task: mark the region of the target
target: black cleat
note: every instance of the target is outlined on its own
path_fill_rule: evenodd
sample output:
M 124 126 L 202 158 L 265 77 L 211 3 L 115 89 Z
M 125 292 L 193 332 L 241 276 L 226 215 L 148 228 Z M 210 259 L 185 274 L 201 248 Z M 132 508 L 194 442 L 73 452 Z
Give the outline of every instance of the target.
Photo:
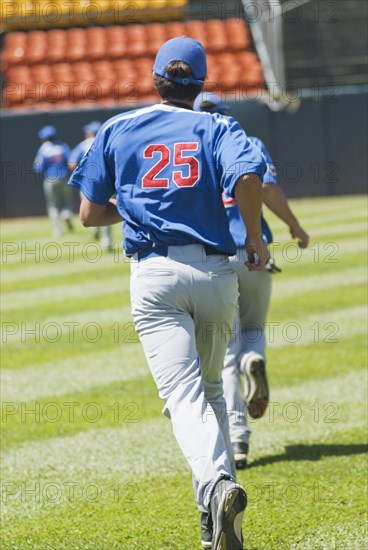
M 201 539 L 202 548 L 207 549 L 211 549 L 212 545 L 213 527 L 212 518 L 210 513 L 206 512 L 202 512 L 200 517 L 200 521 Z
M 267 407 L 269 400 L 269 391 L 264 358 L 260 354 L 254 353 L 248 357 L 244 356 L 240 363 L 240 368 L 244 375 L 245 379 L 245 398 L 247 405 L 247 409 L 250 416 L 255 419 L 262 417 Z
M 233 442 L 233 449 L 236 469 L 239 470 L 243 470 L 246 468 L 247 464 L 248 457 L 249 447 L 248 443 L 239 442 L 235 442 L 234 444 Z
M 74 231 L 74 228 L 71 218 L 66 218 L 65 221 L 67 227 L 69 231 Z
M 247 503 L 247 498 L 244 489 L 233 481 L 222 479 L 216 485 L 211 500 L 210 507 L 213 524 L 212 550 L 243 550 L 242 522 L 244 513 Z

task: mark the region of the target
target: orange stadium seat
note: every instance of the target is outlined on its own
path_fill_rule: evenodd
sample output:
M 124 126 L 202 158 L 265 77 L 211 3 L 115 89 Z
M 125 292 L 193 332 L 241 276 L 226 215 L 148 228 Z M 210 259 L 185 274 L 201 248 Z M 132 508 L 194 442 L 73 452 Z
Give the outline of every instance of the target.
M 128 42 L 127 47 L 127 56 L 134 59 L 135 58 L 139 58 L 143 56 L 147 55 L 147 47 L 145 42 L 139 41 L 133 42 L 135 41 L 131 42 Z
M 113 104 L 122 99 L 126 104 L 157 98 L 151 74 L 155 54 L 165 40 L 186 34 L 202 42 L 207 51 L 208 73 L 206 88 L 215 91 L 235 92 L 237 86 L 255 89 L 264 87 L 264 77 L 262 67 L 255 53 L 249 50 L 251 42 L 249 33 L 244 21 L 232 19 L 224 20 L 214 19 L 206 22 L 192 21 L 152 22 L 146 25 L 136 23 L 124 26 L 116 24 L 106 27 L 77 27 L 66 29 L 34 30 L 30 32 L 12 32 L 5 36 L 2 60 L 6 81 L 3 94 L 4 105 L 8 107 L 34 106 L 44 108 L 47 104 L 89 106 L 99 102 L 105 105 Z M 153 3 L 147 2 L 143 10 L 149 10 Z M 167 6 L 170 2 L 161 2 Z
M 146 35 L 148 40 L 154 40 L 154 39 L 166 41 L 166 25 L 161 23 L 152 23 L 147 25 L 146 24 L 145 33 Z
M 166 34 L 168 40 L 177 36 L 181 36 L 186 34 L 186 27 L 185 23 L 181 22 L 171 22 L 173 23 L 168 23 L 165 25 L 166 29 Z

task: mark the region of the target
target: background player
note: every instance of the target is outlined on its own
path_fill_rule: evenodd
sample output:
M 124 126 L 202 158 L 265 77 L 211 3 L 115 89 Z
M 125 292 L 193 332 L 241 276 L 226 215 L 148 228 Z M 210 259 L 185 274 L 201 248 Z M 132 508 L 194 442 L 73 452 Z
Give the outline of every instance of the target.
M 74 170 L 90 148 L 101 125 L 100 121 L 92 121 L 83 127 L 84 137 L 85 139 L 76 146 L 71 152 L 68 165 L 71 172 Z M 102 238 L 102 247 L 107 250 L 112 250 L 112 235 L 111 226 L 100 227 L 94 228 L 92 234 L 94 239 L 98 240 L 101 232 Z
M 37 152 L 33 167 L 35 172 L 43 174 L 43 185 L 47 211 L 50 218 L 53 224 L 53 233 L 56 238 L 62 236 L 62 229 L 61 220 L 65 220 L 67 226 L 69 230 L 73 230 L 72 221 L 72 198 L 71 189 L 67 186 L 68 170 L 68 161 L 70 154 L 70 148 L 66 144 L 56 140 L 56 136 L 57 132 L 55 126 L 47 125 L 42 128 L 38 134 L 42 144 Z
M 231 258 L 239 279 L 239 317 L 236 321 L 234 335 L 228 344 L 225 358 L 223 375 L 224 393 L 229 416 L 231 438 L 237 469 L 243 469 L 247 463 L 250 431 L 247 426 L 246 415 L 247 405 L 249 415 L 253 418 L 258 418 L 263 415 L 267 405 L 269 394 L 265 365 L 266 360 L 265 353 L 266 343 L 264 328 L 271 296 L 271 273 L 279 271 L 271 258 L 263 272 L 249 272 L 244 265 L 246 254 L 243 245 L 246 229 L 240 215 L 235 200 L 224 196 L 224 201 L 230 224 L 230 229 L 237 246 L 237 255 Z M 304 248 L 308 247 L 309 236 L 300 225 L 290 208 L 281 187 L 277 183 L 277 174 L 271 158 L 262 141 L 254 137 L 249 137 L 251 141 L 260 148 L 267 163 L 267 171 L 263 179 L 263 200 L 267 207 L 288 225 L 292 237 L 298 239 L 299 247 Z M 212 93 L 204 92 L 197 97 L 194 106 L 196 110 L 226 114 L 231 110 L 219 97 Z M 264 242 L 269 245 L 272 241 L 272 232 L 262 215 L 262 233 Z M 245 401 L 240 380 L 240 373 L 245 374 Z
M 73 174 L 70 182 L 84 193 L 79 214 L 85 226 L 100 226 L 119 222 L 123 218 L 124 251 L 132 257 L 131 298 L 133 316 L 151 371 L 165 405 L 164 412 L 171 419 L 175 437 L 193 472 L 195 495 L 199 509 L 203 512 L 202 542 L 215 550 L 238 550 L 242 548 L 241 521 L 246 504 L 245 492 L 235 481 L 235 469 L 222 386 L 222 371 L 226 342 L 217 327 L 231 328 L 237 305 L 237 278 L 227 256 L 235 253 L 235 244 L 231 236 L 222 199 L 222 192 L 235 196 L 248 228 L 246 247 L 249 270 L 263 270 L 267 253 L 261 239 L 260 216 L 262 197 L 261 179 L 267 167 L 259 150 L 252 144 L 236 122 L 221 116 L 194 112 L 192 108 L 194 99 L 203 86 L 207 71 L 205 51 L 200 43 L 185 36 L 167 41 L 159 50 L 154 65 L 154 82 L 161 98 L 160 104 L 115 116 L 102 126 L 92 146 Z M 110 200 L 115 191 L 118 199 Z

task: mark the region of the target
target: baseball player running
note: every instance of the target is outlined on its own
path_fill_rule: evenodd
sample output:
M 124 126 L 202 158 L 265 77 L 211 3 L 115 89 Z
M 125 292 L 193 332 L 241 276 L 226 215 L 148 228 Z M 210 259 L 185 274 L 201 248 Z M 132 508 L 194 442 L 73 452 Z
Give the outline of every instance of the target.
M 238 291 L 237 277 L 228 257 L 236 252 L 222 200 L 222 193 L 235 198 L 248 229 L 245 247 L 248 255 L 247 266 L 252 271 L 263 270 L 268 254 L 262 242 L 260 220 L 262 197 L 261 179 L 267 168 L 260 151 L 251 143 L 237 122 L 221 115 L 193 112 L 193 102 L 204 84 L 207 68 L 204 48 L 195 40 L 184 36 L 169 40 L 159 49 L 153 68 L 153 78 L 162 103 L 115 116 L 101 127 L 92 146 L 71 177 L 70 183 L 83 193 L 79 217 L 85 226 L 102 226 L 123 221 L 123 244 L 126 255 L 131 257 L 131 303 L 133 316 L 148 363 L 164 404 L 164 414 L 171 419 L 174 435 L 192 470 L 196 502 L 201 513 L 202 544 L 214 550 L 239 550 L 243 548 L 241 524 L 246 504 L 246 493 L 235 481 L 235 467 L 222 388 L 222 371 L 226 345 L 224 336 L 231 328 L 237 307 Z M 116 201 L 110 198 L 116 192 Z
M 265 367 L 266 359 L 265 354 L 266 342 L 264 330 L 271 294 L 271 274 L 280 271 L 270 257 L 264 271 L 250 272 L 245 266 L 246 252 L 243 245 L 246 230 L 234 198 L 226 196 L 226 191 L 223 198 L 230 225 L 230 230 L 237 246 L 237 254 L 230 259 L 238 275 L 239 285 L 239 316 L 236 320 L 232 337 L 228 343 L 224 363 L 223 380 L 224 392 L 229 418 L 231 440 L 237 469 L 244 469 L 247 463 L 250 431 L 247 425 L 246 410 L 252 418 L 260 418 L 265 412 L 269 398 L 269 391 Z M 267 171 L 263 179 L 263 200 L 267 207 L 289 226 L 291 237 L 298 239 L 299 247 L 304 248 L 308 247 L 309 236 L 300 225 L 290 208 L 281 187 L 277 183 L 277 174 L 271 158 L 262 141 L 254 137 L 248 138 L 260 149 L 267 163 Z M 204 92 L 197 97 L 194 106 L 195 110 L 225 114 L 229 112 L 229 106 L 225 104 L 214 93 Z M 266 244 L 272 243 L 272 232 L 262 215 L 262 238 Z M 245 388 L 245 397 L 240 382 L 240 374 L 244 374 Z
M 42 173 L 44 178 L 43 185 L 47 211 L 50 218 L 53 224 L 53 232 L 55 237 L 60 237 L 62 234 L 61 220 L 65 220 L 67 226 L 69 230 L 73 230 L 72 221 L 71 190 L 67 187 L 68 167 L 68 161 L 70 153 L 70 149 L 66 144 L 56 140 L 56 136 L 57 132 L 55 127 L 47 124 L 37 133 L 42 143 L 41 147 L 38 149 L 34 163 L 33 168 L 36 173 Z
M 71 172 L 74 170 L 90 148 L 101 125 L 101 123 L 97 121 L 92 121 L 83 127 L 83 130 L 85 139 L 77 145 L 71 152 L 68 165 Z M 102 247 L 107 250 L 112 250 L 112 235 L 111 226 L 106 226 L 101 228 L 93 228 L 93 238 L 97 240 L 100 238 L 100 231 L 102 234 Z

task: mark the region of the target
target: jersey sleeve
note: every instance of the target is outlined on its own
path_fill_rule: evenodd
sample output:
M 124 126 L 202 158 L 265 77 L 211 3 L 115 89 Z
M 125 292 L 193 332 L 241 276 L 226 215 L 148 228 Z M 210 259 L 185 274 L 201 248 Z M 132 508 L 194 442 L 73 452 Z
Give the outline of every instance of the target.
M 237 122 L 233 118 L 221 115 L 214 115 L 214 120 L 215 128 L 214 132 L 215 142 L 214 146 L 215 160 L 218 172 L 221 178 L 221 187 L 226 196 L 233 197 L 235 185 L 240 177 L 246 174 L 257 174 L 262 180 L 267 168 L 265 160 L 259 148 L 250 141 L 244 131 Z
M 45 160 L 43 153 L 42 155 L 41 147 L 37 152 L 33 164 L 33 168 L 34 172 L 38 174 L 42 172 L 44 168 Z
M 253 136 L 248 138 L 252 141 L 261 151 L 265 159 L 267 166 L 267 170 L 265 174 L 263 179 L 263 183 L 271 183 L 278 184 L 278 178 L 276 168 L 268 151 L 266 147 L 262 141 L 258 138 Z
M 69 160 L 70 163 L 76 163 L 78 164 L 83 157 L 83 152 L 80 144 L 73 148 L 70 155 Z
M 98 133 L 91 147 L 87 153 L 82 159 L 78 166 L 73 173 L 68 183 L 77 188 L 92 202 L 101 205 L 106 205 L 109 200 L 115 193 L 115 170 L 114 163 L 109 156 L 109 142 L 110 130 L 105 130 L 103 126 Z
M 70 148 L 67 144 L 63 144 L 64 155 L 65 157 L 66 162 L 68 162 L 70 157 L 71 152 Z

